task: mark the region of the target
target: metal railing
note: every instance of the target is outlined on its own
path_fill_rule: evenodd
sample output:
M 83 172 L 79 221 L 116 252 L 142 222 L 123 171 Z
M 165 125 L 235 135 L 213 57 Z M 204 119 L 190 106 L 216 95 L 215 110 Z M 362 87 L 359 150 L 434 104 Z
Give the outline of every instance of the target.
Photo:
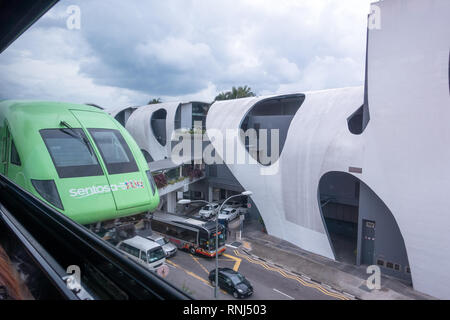
M 168 282 L 123 255 L 113 246 L 100 238 L 89 230 L 66 217 L 0 174 L 0 219 L 20 240 L 26 249 L 27 253 L 33 255 L 33 259 L 49 280 L 51 284 L 55 286 L 63 299 L 80 299 L 79 292 L 75 292 L 66 288 L 65 270 L 70 266 L 76 266 L 80 269 L 81 285 L 94 299 L 138 299 L 184 300 L 192 298 Z

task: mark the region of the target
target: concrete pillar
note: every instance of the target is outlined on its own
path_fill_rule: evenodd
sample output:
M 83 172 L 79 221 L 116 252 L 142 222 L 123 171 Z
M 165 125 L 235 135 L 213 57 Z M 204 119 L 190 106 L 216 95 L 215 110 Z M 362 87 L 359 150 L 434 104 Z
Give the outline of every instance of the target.
M 176 213 L 176 209 L 177 193 L 178 192 L 174 191 L 167 194 L 167 212 L 172 213 Z
M 207 201 L 212 202 L 213 200 L 213 189 L 210 185 L 208 188 L 208 194 Z

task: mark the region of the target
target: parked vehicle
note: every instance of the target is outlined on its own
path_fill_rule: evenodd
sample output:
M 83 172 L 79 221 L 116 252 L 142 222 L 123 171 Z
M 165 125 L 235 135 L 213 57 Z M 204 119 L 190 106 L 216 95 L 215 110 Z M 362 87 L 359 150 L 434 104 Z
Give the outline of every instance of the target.
M 154 234 L 146 238 L 152 241 L 153 241 L 162 246 L 163 249 L 166 257 L 167 258 L 171 257 L 175 255 L 177 251 L 177 247 L 166 239 L 166 238 L 158 234 Z
M 219 268 L 218 281 L 218 286 L 222 289 L 231 294 L 236 298 L 243 298 L 251 296 L 253 293 L 253 288 L 249 281 L 240 273 L 229 268 Z M 215 286 L 215 268 L 209 274 L 209 280 L 214 288 Z
M 220 206 L 219 204 L 214 202 L 215 203 L 208 204 L 203 207 L 199 212 L 199 216 L 202 218 L 207 219 L 209 219 L 216 215 L 218 210 Z
M 225 202 L 227 203 L 223 206 L 226 208 L 238 208 L 242 206 L 242 202 L 238 201 L 230 200 L 232 201 Z
M 219 214 L 218 218 L 220 222 L 221 221 L 225 221 L 229 222 L 233 220 L 238 217 L 239 214 L 238 209 L 234 208 L 223 208 Z
M 168 240 L 174 244 L 180 249 L 186 250 L 193 254 L 197 253 L 209 257 L 214 257 L 216 254 L 216 224 L 212 221 L 204 221 L 197 219 L 167 213 L 155 212 L 153 215 L 151 222 L 151 226 L 152 230 L 167 236 Z M 225 242 L 226 238 L 224 226 L 219 224 L 218 229 L 218 255 L 222 254 L 225 250 Z
M 116 247 L 123 252 L 129 257 L 142 265 L 151 271 L 155 271 L 165 263 L 165 254 L 162 246 L 158 244 L 153 241 L 140 236 L 135 236 L 135 237 L 122 241 Z
M 242 204 L 241 206 L 237 208 L 240 215 L 247 215 L 249 211 L 249 209 L 247 205 L 246 204 Z

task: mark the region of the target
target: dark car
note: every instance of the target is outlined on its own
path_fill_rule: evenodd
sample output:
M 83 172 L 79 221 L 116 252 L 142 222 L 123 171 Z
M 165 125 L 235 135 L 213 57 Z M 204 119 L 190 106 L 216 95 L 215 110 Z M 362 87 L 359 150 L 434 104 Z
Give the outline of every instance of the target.
M 243 298 L 248 297 L 253 294 L 253 288 L 249 281 L 241 274 L 229 268 L 219 268 L 218 280 L 220 288 L 231 294 L 236 298 Z M 209 273 L 209 280 L 214 288 L 215 285 L 215 269 Z

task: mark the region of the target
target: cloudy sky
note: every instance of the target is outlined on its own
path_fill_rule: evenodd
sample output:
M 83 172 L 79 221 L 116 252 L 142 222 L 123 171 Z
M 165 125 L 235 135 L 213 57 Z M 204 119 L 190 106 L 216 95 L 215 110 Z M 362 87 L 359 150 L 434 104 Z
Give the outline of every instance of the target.
M 34 99 L 83 103 L 92 102 L 108 108 L 125 105 L 144 105 L 152 98 L 161 97 L 163 101 L 192 100 L 212 101 L 219 92 L 229 90 L 232 86 L 249 85 L 256 94 L 286 93 L 349 86 L 362 85 L 364 76 L 365 43 L 367 19 L 371 0 L 216 0 L 90 1 L 62 0 L 0 55 L 0 99 Z M 68 29 L 66 22 L 70 15 L 66 9 L 71 5 L 77 5 L 81 12 L 80 29 Z

